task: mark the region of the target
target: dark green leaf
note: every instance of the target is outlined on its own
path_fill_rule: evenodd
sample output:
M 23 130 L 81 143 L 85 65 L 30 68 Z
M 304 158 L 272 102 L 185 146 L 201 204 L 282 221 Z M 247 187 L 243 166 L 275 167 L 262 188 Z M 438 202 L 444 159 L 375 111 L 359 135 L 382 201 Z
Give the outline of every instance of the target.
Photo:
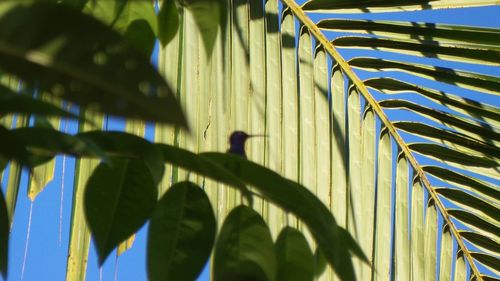
M 483 103 L 467 98 L 432 89 L 415 84 L 401 81 L 393 78 L 373 78 L 364 81 L 365 86 L 376 89 L 384 93 L 388 94 L 417 93 L 439 104 L 443 105 L 460 113 L 473 116 L 477 119 L 485 121 L 487 124 L 489 120 L 500 121 L 500 108 Z
M 277 239 L 276 244 L 277 272 L 277 280 L 298 281 L 303 281 L 314 280 L 315 273 L 314 275 L 315 262 L 313 254 L 303 234 L 298 230 L 291 227 L 287 227 L 282 229 Z
M 478 233 L 467 231 L 459 231 L 461 237 L 465 238 L 467 240 L 473 244 L 480 249 L 484 251 L 493 255 L 500 255 L 500 244 L 494 240 L 486 236 L 484 236 Z
M 42 164 L 50 160 L 54 155 L 47 155 L 41 156 L 31 152 L 28 149 L 27 141 L 37 141 L 37 139 L 25 139 L 21 136 L 16 136 L 13 132 L 8 130 L 4 127 L 0 125 L 0 154 L 3 160 L 3 162 L 11 160 L 14 160 L 21 164 L 26 165 L 31 167 Z
M 102 162 L 94 171 L 87 183 L 84 198 L 84 208 L 87 221 L 96 245 L 100 265 L 102 265 L 112 250 L 140 228 L 149 218 L 156 205 L 158 193 L 156 186 L 150 171 L 143 161 L 134 159 L 128 160 L 113 157 L 111 166 Z
M 495 161 L 485 157 L 478 156 L 462 153 L 444 146 L 426 143 L 414 143 L 409 145 L 410 150 L 411 150 L 424 155 L 436 157 L 443 161 L 447 161 L 456 163 L 467 166 L 483 167 L 490 168 L 494 168 L 499 166 L 500 164 Z
M 140 1 L 135 0 L 131 1 L 127 0 L 125 1 L 93 0 L 87 4 L 85 11 L 95 17 L 107 24 L 114 29 L 124 35 L 129 43 L 144 54 L 145 58 L 149 58 L 152 54 L 156 38 L 156 16 L 152 2 L 142 0 Z
M 315 264 L 315 276 L 317 277 L 321 276 L 326 269 L 328 264 L 327 261 L 324 256 L 321 252 L 320 248 L 317 248 L 314 254 Z
M 207 196 L 201 188 L 190 182 L 180 182 L 171 187 L 159 202 L 152 216 L 149 228 L 147 257 L 148 273 L 149 280 L 165 280 L 188 281 L 195 280 L 204 267 L 210 255 L 214 243 L 216 231 L 216 223 L 214 213 Z
M 93 142 L 89 140 L 76 137 L 50 128 L 34 127 L 29 128 L 23 128 L 15 129 L 10 131 L 10 137 L 23 146 L 28 151 L 41 157 L 47 157 L 49 159 L 59 153 L 70 154 L 79 157 L 83 156 L 90 157 L 98 157 L 107 162 L 108 158 L 104 151 Z
M 246 196 L 249 201 L 252 201 L 251 193 L 249 191 L 241 180 L 216 162 L 211 161 L 205 157 L 201 157 L 193 152 L 169 145 L 163 144 L 156 144 L 158 148 L 162 151 L 164 161 L 183 168 L 201 175 L 237 188 Z
M 481 199 L 459 190 L 450 188 L 435 188 L 435 191 L 439 194 L 445 197 L 451 201 L 459 206 L 476 213 L 484 219 L 491 223 L 497 224 L 500 223 L 500 213 L 496 207 Z
M 437 142 L 441 142 L 453 144 L 461 147 L 464 149 L 468 149 L 480 152 L 484 156 L 492 158 L 500 159 L 500 148 L 496 146 L 474 138 L 470 136 L 450 130 L 438 128 L 423 123 L 402 121 L 400 122 L 393 122 L 395 127 L 409 133 L 421 136 L 425 138 L 434 140 Z
M 473 258 L 479 262 L 480 263 L 492 270 L 497 274 L 499 274 L 500 272 L 500 259 L 497 257 L 490 255 L 476 252 L 472 252 L 471 254 Z
M 384 100 L 379 103 L 383 108 L 404 108 L 417 113 L 427 118 L 436 120 L 445 124 L 450 127 L 460 129 L 468 133 L 479 135 L 484 139 L 500 141 L 500 134 L 493 128 L 484 122 L 476 121 L 468 119 L 442 111 L 437 110 L 408 101 L 404 100 L 391 100 Z
M 162 4 L 161 8 L 158 14 L 158 26 L 159 32 L 158 36 L 160 41 L 163 46 L 167 45 L 173 38 L 177 32 L 179 27 L 179 17 L 176 4 L 174 0 L 165 0 Z
M 494 28 L 489 28 L 466 26 L 439 24 L 427 22 L 388 21 L 378 20 L 377 21 L 369 20 L 338 19 L 328 19 L 319 21 L 317 25 L 321 28 L 332 31 L 339 31 L 370 34 L 375 34 L 380 36 L 396 38 L 417 38 L 423 40 L 446 42 L 456 42 L 469 44 L 486 45 L 497 48 L 500 46 L 500 32 Z
M 221 4 L 226 1 L 220 0 L 198 0 L 192 1 L 193 0 L 184 2 L 191 2 L 186 5 L 188 9 L 192 14 L 197 26 L 200 31 L 200 35 L 202 38 L 205 50 L 208 57 L 210 57 L 214 46 L 217 35 L 218 30 L 223 18 L 222 13 L 226 12 L 221 9 Z
M 103 150 L 105 150 L 108 154 L 123 157 L 131 157 L 142 160 L 150 170 L 152 176 L 156 184 L 160 182 L 163 176 L 164 170 L 165 169 L 162 154 L 157 146 L 142 138 L 132 134 L 121 132 L 115 132 L 111 131 L 107 132 L 97 131 L 90 131 L 88 132 L 80 133 L 75 136 L 81 139 L 94 143 Z
M 0 186 L 0 273 L 6 281 L 7 280 L 8 262 L 8 255 L 9 233 L 10 225 L 8 216 L 8 212 L 4 196 Z
M 10 113 L 31 114 L 66 117 L 76 119 L 80 118 L 77 115 L 62 109 L 56 106 L 41 100 L 38 100 L 28 96 L 19 94 L 16 94 L 7 88 L 0 85 L 0 116 L 5 115 Z
M 31 4 L 15 5 L 1 4 L 0 33 L 0 56 L 2 70 L 13 73 L 22 79 L 37 85 L 40 89 L 64 99 L 72 101 L 82 106 L 91 105 L 106 113 L 129 117 L 174 124 L 183 127 L 187 124 L 179 104 L 175 99 L 174 94 L 165 81 L 149 62 L 148 58 L 130 46 L 124 38 L 104 24 L 91 17 L 65 6 L 41 2 Z
M 347 231 L 337 225 L 335 219 L 328 209 L 316 196 L 303 186 L 299 184 L 282 177 L 278 174 L 266 168 L 236 155 L 221 153 L 202 153 L 200 155 L 217 163 L 230 171 L 242 180 L 252 186 L 267 199 L 277 205 L 289 212 L 295 215 L 306 224 L 322 251 L 325 257 L 342 280 L 355 280 L 353 264 L 350 255 L 350 251 L 365 261 L 368 260 L 358 245 Z
M 228 215 L 221 229 L 216 245 L 214 256 L 213 274 L 214 280 L 221 281 L 231 280 L 252 281 L 271 281 L 275 280 L 276 270 L 276 260 L 273 242 L 270 231 L 268 227 L 262 218 L 257 212 L 250 208 L 242 205 L 232 210 Z
M 388 71 L 401 71 L 414 75 L 437 81 L 456 85 L 465 88 L 492 94 L 499 95 L 500 81 L 500 77 L 490 76 L 448 68 L 396 61 L 374 58 L 359 57 L 350 60 L 349 63 L 351 66 L 373 71 L 387 70 Z
M 339 37 L 332 41 L 332 44 L 338 47 L 351 47 L 361 49 L 371 49 L 394 52 L 423 57 L 436 58 L 462 62 L 477 63 L 487 64 L 497 66 L 500 64 L 500 51 L 482 46 L 472 46 L 461 43 L 446 43 L 408 39 L 382 38 L 352 36 Z
M 475 230 L 480 231 L 483 233 L 488 233 L 491 237 L 495 237 L 500 240 L 500 226 L 490 223 L 483 219 L 471 213 L 462 210 L 454 209 L 449 209 L 448 214 L 455 218 L 462 223 Z
M 500 191 L 498 188 L 478 179 L 454 172 L 452 170 L 434 166 L 424 166 L 423 170 L 428 173 L 446 182 L 451 183 L 468 190 L 479 193 L 489 198 L 494 202 L 496 200 L 500 200 Z

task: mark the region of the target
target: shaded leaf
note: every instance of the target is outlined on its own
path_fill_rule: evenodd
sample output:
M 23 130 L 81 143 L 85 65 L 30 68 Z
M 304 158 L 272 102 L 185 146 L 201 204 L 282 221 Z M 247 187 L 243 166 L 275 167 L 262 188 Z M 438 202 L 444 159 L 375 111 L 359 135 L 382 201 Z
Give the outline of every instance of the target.
M 143 55 L 134 49 L 118 34 L 102 23 L 93 18 L 68 7 L 42 2 L 26 5 L 10 5 L 1 4 L 0 9 L 3 13 L 0 22 L 0 59 L 2 63 L 2 70 L 14 73 L 24 80 L 36 84 L 40 89 L 83 106 L 93 105 L 103 112 L 128 117 L 175 124 L 183 127 L 187 126 L 181 109 L 171 89 L 160 75 Z M 41 36 L 32 36 L 37 33 Z
M 499 275 L 500 273 L 500 259 L 497 257 L 490 255 L 476 252 L 472 252 L 471 255 L 477 261 L 493 271 L 495 274 Z
M 369 34 L 373 34 L 386 37 L 409 39 L 429 40 L 443 42 L 452 42 L 483 45 L 487 45 L 490 47 L 498 47 L 500 44 L 499 29 L 456 25 L 452 25 L 424 22 L 416 22 L 372 20 L 338 19 L 327 19 L 317 22 L 319 28 L 331 31 L 339 31 Z
M 438 145 L 425 143 L 414 143 L 409 145 L 408 144 L 409 149 L 415 152 L 437 160 L 455 167 L 495 178 L 499 175 L 498 167 L 500 164 L 497 162 L 485 157 L 477 156 L 463 153 L 453 149 Z
M 221 0 L 182 0 L 181 3 L 185 2 L 187 9 L 192 13 L 197 26 L 200 32 L 207 57 L 211 56 L 218 30 L 220 25 L 224 20 L 223 13 L 227 13 L 224 9 L 220 9 L 225 1 Z
M 337 225 L 335 220 L 327 207 L 312 193 L 303 186 L 282 177 L 278 174 L 257 164 L 235 155 L 220 153 L 201 153 L 200 155 L 217 163 L 230 171 L 237 176 L 243 181 L 253 186 L 267 199 L 284 209 L 295 215 L 306 224 L 326 258 L 338 275 L 343 280 L 354 280 L 354 274 L 353 264 L 350 255 L 350 251 L 365 261 L 368 260 L 358 245 L 347 231 Z
M 498 208 L 479 198 L 462 191 L 450 188 L 435 188 L 435 191 L 439 194 L 445 197 L 451 201 L 459 206 L 476 214 L 485 220 L 492 224 L 500 224 L 500 213 L 498 212 Z
M 174 0 L 164 0 L 158 14 L 158 37 L 162 45 L 162 46 L 166 46 L 174 37 L 178 30 L 179 26 L 179 17 L 177 7 Z
M 455 0 L 451 1 L 445 0 L 360 0 L 343 0 L 339 1 L 323 0 L 310 0 L 303 5 L 303 10 L 316 11 L 345 12 L 395 12 L 419 10 L 444 8 L 455 8 L 470 7 L 496 4 L 496 0 Z
M 455 132 L 450 130 L 438 128 L 423 123 L 402 121 L 400 122 L 393 122 L 395 127 L 408 133 L 420 136 L 424 138 L 436 141 L 452 147 L 456 149 L 473 153 L 478 152 L 487 157 L 492 158 L 500 159 L 500 148 L 467 135 Z
M 142 138 L 132 134 L 113 131 L 104 132 L 100 131 L 90 131 L 88 132 L 80 133 L 75 136 L 80 139 L 89 141 L 95 144 L 111 156 L 132 157 L 143 161 L 149 169 L 155 183 L 158 184 L 162 178 L 165 170 L 162 154 L 156 145 Z
M 216 223 L 214 213 L 207 196 L 201 188 L 190 182 L 180 182 L 171 187 L 159 202 L 151 218 L 148 234 L 147 254 L 148 276 L 150 280 L 195 280 L 204 267 L 210 255 L 214 243 L 216 231 Z
M 423 169 L 426 172 L 450 184 L 454 184 L 465 189 L 473 192 L 477 192 L 484 196 L 488 198 L 493 202 L 500 202 L 500 190 L 488 183 L 472 177 L 457 173 L 449 169 L 445 169 L 440 167 L 432 166 L 424 166 Z
M 344 37 L 338 37 L 332 41 L 332 44 L 338 47 L 348 47 L 360 49 L 373 49 L 423 57 L 436 58 L 462 62 L 475 63 L 479 63 L 498 66 L 500 63 L 500 51 L 481 46 L 470 46 L 462 44 L 455 44 L 408 39 L 383 38 L 348 36 Z
M 117 158 L 112 158 L 111 166 L 104 163 L 99 164 L 87 182 L 84 198 L 84 206 L 86 218 L 90 229 L 95 241 L 100 266 L 102 265 L 110 253 L 116 246 L 138 230 L 146 221 L 154 209 L 158 195 L 156 186 L 150 171 L 143 161 L 134 159 L 128 160 Z
M 270 230 L 260 215 L 249 207 L 241 205 L 232 210 L 228 215 L 222 226 L 216 245 L 214 256 L 213 275 L 215 280 L 242 280 L 265 281 L 271 281 L 275 280 L 276 270 L 276 262 L 274 246 L 272 240 Z
M 156 144 L 161 151 L 165 162 L 181 167 L 196 173 L 232 186 L 237 188 L 251 200 L 251 194 L 242 181 L 218 163 L 210 160 L 204 157 L 198 157 L 198 155 L 190 151 L 169 145 L 165 144 Z
M 93 0 L 88 2 L 84 11 L 99 19 L 123 35 L 129 43 L 142 53 L 145 58 L 149 58 L 152 54 L 156 38 L 157 30 L 156 14 L 152 3 L 145 1 L 120 1 L 98 0 Z
M 449 209 L 448 214 L 452 216 L 458 220 L 462 223 L 475 230 L 481 232 L 481 233 L 500 240 L 500 228 L 497 224 L 493 224 L 485 220 L 480 217 L 468 212 L 462 210 L 454 209 Z
M 16 94 L 7 88 L 0 85 L 0 116 L 5 115 L 10 113 L 31 114 L 45 115 L 54 116 L 66 117 L 76 119 L 80 119 L 77 115 L 65 110 L 58 107 L 54 105 L 41 100 L 35 99 L 31 97 L 20 94 Z
M 373 71 L 388 70 L 405 72 L 432 80 L 456 85 L 465 88 L 491 94 L 499 95 L 500 81 L 499 77 L 485 75 L 471 72 L 461 71 L 449 68 L 434 66 L 430 66 L 414 63 L 410 63 L 374 58 L 355 58 L 348 61 L 351 66 Z
M 461 237 L 465 238 L 467 240 L 473 244 L 480 249 L 488 253 L 496 256 L 500 255 L 500 243 L 490 238 L 474 232 L 466 231 L 459 231 Z
M 7 280 L 8 262 L 8 257 L 9 235 L 10 226 L 8 212 L 5 199 L 3 192 L 0 187 L 0 273 L 5 280 Z
M 496 126 L 500 121 L 500 109 L 497 107 L 471 99 L 424 87 L 415 84 L 402 81 L 392 78 L 373 78 L 371 79 L 364 80 L 364 84 L 368 87 L 376 89 L 386 94 L 411 93 L 417 93 L 437 103 L 445 106 L 458 112 L 486 122 Z
M 313 254 L 303 234 L 298 230 L 291 227 L 284 227 L 281 231 L 277 239 L 276 244 L 277 272 L 276 280 L 299 281 L 306 281 L 314 279 L 314 272 L 315 262 Z
M 320 248 L 316 248 L 316 250 L 314 254 L 314 261 L 315 268 L 314 266 L 315 272 L 315 277 L 317 277 L 321 276 L 326 269 L 328 264 L 327 260 L 326 260 L 324 255 L 321 252 Z

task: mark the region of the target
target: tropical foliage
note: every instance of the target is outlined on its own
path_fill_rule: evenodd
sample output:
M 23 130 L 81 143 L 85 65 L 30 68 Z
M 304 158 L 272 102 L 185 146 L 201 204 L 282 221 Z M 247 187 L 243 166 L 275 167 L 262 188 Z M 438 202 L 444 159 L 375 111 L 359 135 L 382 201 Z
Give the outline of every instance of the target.
M 60 1 L 8 1 L 0 3 L 1 137 L 0 152 L 5 191 L 0 199 L 0 271 L 7 276 L 8 238 L 24 168 L 29 171 L 28 197 L 33 201 L 54 177 L 57 153 L 76 157 L 71 228 L 66 280 L 84 280 L 91 233 L 101 265 L 116 248 L 119 255 L 132 246 L 135 232 L 148 221 L 147 269 L 150 280 L 194 280 L 212 253 L 212 277 L 217 280 L 436 280 L 496 280 L 499 274 L 500 216 L 498 106 L 500 77 L 458 69 L 478 65 L 500 66 L 500 33 L 498 29 L 430 23 L 344 19 L 351 14 L 497 5 L 497 1 L 350 1 L 312 0 L 299 5 L 292 0 L 247 1 L 235 0 L 160 1 L 157 14 L 151 1 L 65 0 Z M 215 151 L 225 151 L 229 134 L 236 129 L 270 136 L 248 143 L 248 159 Z M 125 133 L 100 130 L 108 120 L 102 113 L 126 117 Z M 159 73 L 147 62 L 157 39 L 160 43 Z M 78 134 L 70 134 L 59 125 L 68 118 L 79 122 Z M 143 139 L 147 120 L 155 122 L 154 143 Z M 358 56 L 368 51 L 376 58 Z

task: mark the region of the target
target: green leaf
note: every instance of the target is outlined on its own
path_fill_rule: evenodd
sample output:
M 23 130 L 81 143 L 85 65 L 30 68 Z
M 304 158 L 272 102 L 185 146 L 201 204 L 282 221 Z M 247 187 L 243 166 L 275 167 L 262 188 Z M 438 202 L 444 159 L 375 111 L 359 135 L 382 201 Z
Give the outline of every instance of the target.
M 159 202 L 151 218 L 148 235 L 147 252 L 148 280 L 195 280 L 204 267 L 210 255 L 214 243 L 216 231 L 216 222 L 213 210 L 206 194 L 201 188 L 191 182 L 180 182 L 171 187 Z
M 491 158 L 500 159 L 500 148 L 467 135 L 450 130 L 438 128 L 423 123 L 402 121 L 400 122 L 393 122 L 394 126 L 399 129 L 411 134 L 417 135 L 426 139 L 445 144 L 458 150 L 468 152 L 472 154 L 480 153 L 484 156 Z
M 405 72 L 414 75 L 428 79 L 446 83 L 453 84 L 460 87 L 496 95 L 500 94 L 499 90 L 500 86 L 500 77 L 484 75 L 476 73 L 463 71 L 442 67 L 396 61 L 374 58 L 359 57 L 350 60 L 349 63 L 351 66 L 372 71 L 388 70 Z
M 177 8 L 176 4 L 174 0 L 164 0 L 162 4 L 161 8 L 158 14 L 158 28 L 159 32 L 158 36 L 162 46 L 166 46 L 174 37 L 178 30 L 179 26 L 179 17 Z
M 200 155 L 219 164 L 237 176 L 243 181 L 251 185 L 268 200 L 295 215 L 298 219 L 302 220 L 309 229 L 322 251 L 326 258 L 338 275 L 343 280 L 355 280 L 353 265 L 350 255 L 350 251 L 365 261 L 368 260 L 358 245 L 347 231 L 337 225 L 335 220 L 329 210 L 316 196 L 303 186 L 299 184 L 282 177 L 278 174 L 264 167 L 236 155 L 232 155 L 223 153 L 201 153 Z
M 408 11 L 445 8 L 457 8 L 481 6 L 498 4 L 495 0 L 456 0 L 451 2 L 444 0 L 361 0 L 344 0 L 340 1 L 324 0 L 310 0 L 303 5 L 303 9 L 308 11 L 340 13 L 363 12 L 395 12 Z
M 281 231 L 277 239 L 276 244 L 277 272 L 276 280 L 299 281 L 306 281 L 314 279 L 314 275 L 315 262 L 313 254 L 303 234 L 297 229 L 290 227 L 284 227 Z
M 468 135 L 481 141 L 488 140 L 492 142 L 496 141 L 500 141 L 500 134 L 494 129 L 489 126 L 486 123 L 465 118 L 442 111 L 434 109 L 404 100 L 394 100 L 384 100 L 379 103 L 383 108 L 404 108 L 430 119 L 448 126 L 460 132 Z
M 87 3 L 85 12 L 97 18 L 107 24 L 115 30 L 124 35 L 128 42 L 138 50 L 142 52 L 145 58 L 149 58 L 152 54 L 156 38 L 157 28 L 156 16 L 153 4 L 147 1 L 127 1 L 94 0 Z
M 2 126 L 0 126 L 0 154 L 4 161 L 10 160 L 14 160 L 23 165 L 31 167 L 42 164 L 50 160 L 54 155 L 38 155 L 29 151 L 28 146 L 26 143 L 28 141 L 37 141 L 37 139 L 25 139 L 8 130 Z
M 434 166 L 424 166 L 423 170 L 428 173 L 448 183 L 453 184 L 472 192 L 477 192 L 486 197 L 493 202 L 500 202 L 500 190 L 496 187 L 484 181 L 478 179 L 454 172 L 452 170 Z
M 478 119 L 494 125 L 499 124 L 500 120 L 500 108 L 474 100 L 421 86 L 416 84 L 405 82 L 392 78 L 374 78 L 372 79 L 364 80 L 365 86 L 376 89 L 386 94 L 416 93 L 438 104 L 441 104 L 459 113 L 467 115 L 471 115 Z
M 94 171 L 87 183 L 84 198 L 84 208 L 87 221 L 95 242 L 100 266 L 102 265 L 110 253 L 116 246 L 138 230 L 149 218 L 156 205 L 158 194 L 153 178 L 147 166 L 140 160 L 127 160 L 113 157 L 111 166 L 102 162 Z
M 462 237 L 467 240 L 480 249 L 485 252 L 494 255 L 499 256 L 500 254 L 500 243 L 490 238 L 474 232 L 466 231 L 459 231 L 461 237 Z
M 68 111 L 62 109 L 56 106 L 41 100 L 38 100 L 28 96 L 20 94 L 16 94 L 7 88 L 0 85 L 0 116 L 5 115 L 10 113 L 29 114 L 33 114 L 55 116 L 65 117 L 75 119 L 79 119 L 78 115 L 72 113 Z
M 156 185 L 161 181 L 165 169 L 162 154 L 156 145 L 142 138 L 132 134 L 120 132 L 114 132 L 90 131 L 88 132 L 80 133 L 75 136 L 81 139 L 94 143 L 110 155 L 125 157 L 132 157 L 136 159 L 141 159 L 149 169 Z
M 487 65 L 492 65 L 496 66 L 500 65 L 500 51 L 485 47 L 464 45 L 463 43 L 455 44 L 409 39 L 379 38 L 369 37 L 348 36 L 344 37 L 338 37 L 332 41 L 333 46 L 361 49 L 370 49 L 386 51 L 421 57 L 436 58 L 454 61 L 472 63 L 481 63 Z
M 324 255 L 321 251 L 320 248 L 316 248 L 316 250 L 314 254 L 314 258 L 315 272 L 314 270 L 315 277 L 317 277 L 321 276 L 326 269 L 328 264 L 327 260 L 326 260 Z
M 271 281 L 275 280 L 276 270 L 276 260 L 274 247 L 270 231 L 268 227 L 260 215 L 251 208 L 241 205 L 232 210 L 228 215 L 221 229 L 216 245 L 214 256 L 213 272 L 214 280 L 242 280 L 265 281 Z
M 124 38 L 101 22 L 76 10 L 60 5 L 41 2 L 23 5 L 13 5 L 8 3 L 0 5 L 0 56 L 2 70 L 16 75 L 27 82 L 35 83 L 39 89 L 84 106 L 91 105 L 106 113 L 129 117 L 173 124 L 186 128 L 187 124 L 179 104 L 175 99 L 175 95 L 165 81 L 149 62 L 147 58 L 128 44 Z
M 318 22 L 318 27 L 325 30 L 332 31 L 338 31 L 367 34 L 374 34 L 379 36 L 395 38 L 429 40 L 443 42 L 452 42 L 465 44 L 474 44 L 496 48 L 500 45 L 500 32 L 494 28 L 489 28 L 466 26 L 440 24 L 425 22 L 416 22 L 372 20 L 338 19 L 326 19 Z
M 497 224 L 493 224 L 471 213 L 462 210 L 454 209 L 449 209 L 448 214 L 467 226 L 483 234 L 493 238 L 500 241 L 500 228 Z
M 97 157 L 105 161 L 109 160 L 107 156 L 100 147 L 91 141 L 67 134 L 61 132 L 53 129 L 37 127 L 31 127 L 29 128 L 22 128 L 11 130 L 10 135 L 20 143 L 29 151 L 43 157 L 52 157 L 59 153 L 70 154 L 79 157 L 85 156 L 88 157 Z
M 497 207 L 494 206 L 486 201 L 462 191 L 456 189 L 448 188 L 435 188 L 435 191 L 439 194 L 443 196 L 455 204 L 479 216 L 483 219 L 492 224 L 498 225 L 500 222 L 500 214 Z
M 251 201 L 251 195 L 244 182 L 218 163 L 210 160 L 205 157 L 201 157 L 193 152 L 169 145 L 163 144 L 155 144 L 161 150 L 164 161 L 183 168 L 201 175 L 237 188 Z
M 499 163 L 486 157 L 477 156 L 460 152 L 456 150 L 448 148 L 444 146 L 426 143 L 414 143 L 407 146 L 414 152 L 415 152 L 449 165 L 461 169 L 466 170 L 486 176 L 497 178 L 499 174 L 498 170 Z
M 486 267 L 491 270 L 496 274 L 499 275 L 500 273 L 500 260 L 497 255 L 496 257 L 491 255 L 476 252 L 472 252 L 471 255 L 474 259 Z
M 206 53 L 208 58 L 211 56 L 218 30 L 224 16 L 222 14 L 228 12 L 220 8 L 225 1 L 221 0 L 192 0 L 190 1 L 179 1 L 182 2 L 191 2 L 187 4 L 187 9 L 192 13 L 197 26 L 200 32 Z
M 7 280 L 8 262 L 8 254 L 9 234 L 10 226 L 8 212 L 6 202 L 4 197 L 3 192 L 0 187 L 0 273 L 5 280 Z

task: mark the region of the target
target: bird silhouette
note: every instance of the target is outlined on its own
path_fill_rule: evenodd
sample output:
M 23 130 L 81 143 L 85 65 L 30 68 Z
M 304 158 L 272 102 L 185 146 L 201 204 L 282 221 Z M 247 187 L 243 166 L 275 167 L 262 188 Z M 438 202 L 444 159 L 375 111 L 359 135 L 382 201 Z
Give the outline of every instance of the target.
M 230 135 L 229 140 L 230 148 L 226 152 L 238 155 L 239 155 L 246 158 L 245 145 L 247 139 L 253 137 L 266 137 L 266 135 L 250 135 L 242 131 L 235 131 Z

